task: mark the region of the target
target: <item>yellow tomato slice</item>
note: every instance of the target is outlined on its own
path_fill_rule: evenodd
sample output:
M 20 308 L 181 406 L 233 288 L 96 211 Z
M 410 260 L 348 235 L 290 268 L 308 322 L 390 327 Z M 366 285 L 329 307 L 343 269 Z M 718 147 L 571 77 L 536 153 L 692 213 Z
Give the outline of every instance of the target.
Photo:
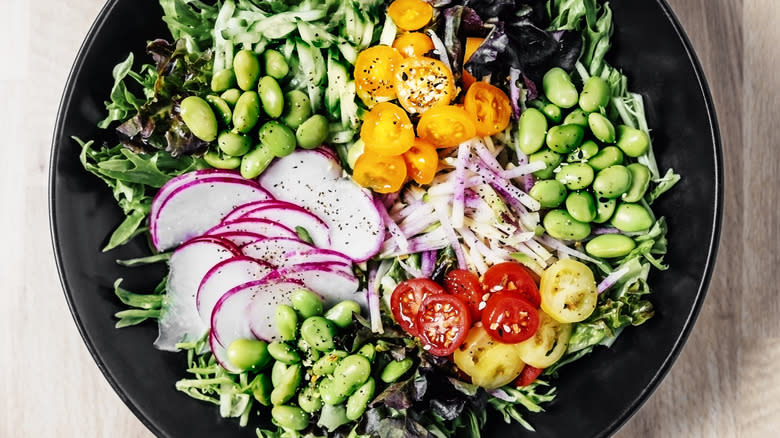
M 430 37 L 423 33 L 419 32 L 409 32 L 400 36 L 394 41 L 393 46 L 403 57 L 409 57 L 422 56 L 434 49 L 433 43 Z
M 387 9 L 387 13 L 392 19 L 396 26 L 407 31 L 417 30 L 423 27 L 430 22 L 433 14 L 433 9 L 432 5 L 423 0 L 394 0 Z
M 417 138 L 411 148 L 402 155 L 407 165 L 407 176 L 420 184 L 430 184 L 435 176 L 438 166 L 439 158 L 435 147 L 427 141 Z
M 371 107 L 378 102 L 391 100 L 396 97 L 395 84 L 395 73 L 396 69 L 403 59 L 396 49 L 385 45 L 378 45 L 365 49 L 359 53 L 354 66 L 354 74 L 357 94 L 366 105 Z
M 598 299 L 597 288 L 593 273 L 587 265 L 572 259 L 562 259 L 557 261 L 545 270 L 540 280 L 541 309 L 556 320 L 563 323 L 572 323 L 582 321 L 592 314 L 595 309 Z
M 417 127 L 417 133 L 419 137 L 430 142 L 439 148 L 456 146 L 465 141 L 472 138 L 476 135 L 476 129 L 474 119 L 467 111 L 462 108 L 455 106 L 450 105 L 446 106 L 436 106 L 426 111 L 421 117 Z
M 436 59 L 425 57 L 412 57 L 404 60 L 399 66 L 395 73 L 396 79 L 395 85 L 397 97 L 402 107 L 411 114 L 422 113 L 435 106 L 449 104 L 454 95 L 455 88 L 452 73 L 444 63 Z
M 522 360 L 529 365 L 538 368 L 546 368 L 552 365 L 561 358 L 567 349 L 572 330 L 572 325 L 567 323 L 560 323 L 541 310 L 539 313 L 539 325 L 537 330 L 532 337 L 515 345 Z
M 382 155 L 400 155 L 410 149 L 414 143 L 415 135 L 413 126 L 406 112 L 398 106 L 389 102 L 382 102 L 375 105 L 366 116 L 362 124 L 360 136 L 364 143 L 366 151 Z
M 505 93 L 500 89 L 486 82 L 475 82 L 469 88 L 464 99 L 464 108 L 476 118 L 476 131 L 479 136 L 490 136 L 502 131 L 508 126 L 512 110 L 509 99 Z
M 471 377 L 473 384 L 489 389 L 498 388 L 514 381 L 523 369 L 525 365 L 521 359 L 515 345 L 501 343 L 492 339 L 480 324 L 472 326 L 463 343 L 453 354 L 453 360 L 457 367 Z
M 356 160 L 353 172 L 353 179 L 359 184 L 364 187 L 369 188 L 378 193 L 391 193 L 399 191 L 406 179 L 406 164 L 403 158 L 399 156 L 384 156 L 371 153 L 364 153 Z

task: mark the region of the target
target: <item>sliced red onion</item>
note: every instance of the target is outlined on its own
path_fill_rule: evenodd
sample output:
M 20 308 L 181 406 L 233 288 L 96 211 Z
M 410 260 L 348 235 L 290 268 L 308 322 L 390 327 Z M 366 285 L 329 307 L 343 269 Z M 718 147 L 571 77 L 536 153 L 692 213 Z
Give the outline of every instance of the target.
M 600 262 L 596 260 L 582 252 L 569 247 L 562 242 L 558 240 L 548 236 L 542 236 L 538 238 L 543 242 L 543 243 L 552 248 L 560 252 L 579 259 L 588 261 L 594 263 L 599 264 Z
M 455 180 L 453 189 L 452 210 L 452 223 L 455 228 L 459 228 L 463 226 L 464 206 L 464 188 L 466 174 L 465 171 L 470 153 L 470 149 L 468 143 L 461 143 L 458 149 L 455 172 Z
M 403 251 L 408 251 L 409 244 L 407 238 L 397 224 L 389 215 L 384 204 L 379 199 L 375 199 L 375 206 L 383 220 L 388 233 L 389 233 L 396 242 L 399 248 Z
M 541 161 L 536 161 L 529 164 L 521 164 L 518 166 L 507 170 L 503 170 L 499 175 L 506 179 L 514 179 L 519 177 L 523 177 L 527 176 L 532 173 L 545 168 L 546 164 Z
M 407 263 L 403 260 L 399 258 L 398 261 L 399 265 L 413 278 L 423 278 L 422 271 L 419 269 L 415 268 L 408 263 Z
M 496 159 L 495 157 L 487 147 L 481 142 L 477 141 L 478 142 L 474 142 L 474 148 L 477 154 L 484 164 L 488 166 L 491 171 L 499 175 L 506 170 L 504 169 Z
M 425 278 L 430 278 L 434 270 L 437 259 L 437 251 L 424 251 L 421 256 L 421 276 Z
M 526 207 L 531 210 L 535 211 L 541 208 L 539 202 L 506 180 L 497 175 L 488 168 L 487 165 L 481 162 L 470 161 L 466 164 L 468 169 L 484 177 L 491 186 L 504 197 L 507 202 L 522 214 L 526 212 Z
M 612 272 L 599 283 L 597 287 L 597 292 L 600 294 L 613 286 L 629 271 L 629 266 L 625 266 Z
M 604 226 L 600 227 L 593 227 L 592 230 L 592 235 L 613 234 L 619 234 L 620 232 L 621 231 L 616 228 L 608 226 Z
M 434 208 L 442 228 L 454 251 L 457 259 L 459 268 L 462 269 L 467 269 L 467 265 L 464 257 L 463 250 L 453 227 L 447 216 L 444 206 L 439 205 L 435 205 Z
M 511 67 L 509 72 L 510 92 L 510 102 L 512 107 L 514 119 L 519 119 L 522 111 L 520 103 L 522 94 L 522 91 L 520 81 L 521 71 L 515 67 Z

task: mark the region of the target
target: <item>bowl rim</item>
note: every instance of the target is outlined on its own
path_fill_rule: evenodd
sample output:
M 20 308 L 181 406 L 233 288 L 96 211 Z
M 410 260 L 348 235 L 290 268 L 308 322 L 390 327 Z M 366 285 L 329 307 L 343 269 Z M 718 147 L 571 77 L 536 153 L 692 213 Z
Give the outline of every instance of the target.
M 642 391 L 597 436 L 611 436 L 627 423 L 640 409 L 655 391 L 668 373 L 679 356 L 693 328 L 702 308 L 714 271 L 720 241 L 723 216 L 724 186 L 722 140 L 714 102 L 702 66 L 690 40 L 667 0 L 649 0 L 655 2 L 671 24 L 684 49 L 695 75 L 704 103 L 704 107 L 710 127 L 711 142 L 713 149 L 715 178 L 714 183 L 715 203 L 713 207 L 712 228 L 709 238 L 704 271 L 696 292 L 694 303 L 687 316 L 682 330 L 675 339 L 670 353 Z M 48 219 L 54 257 L 61 286 L 65 295 L 68 308 L 84 343 L 97 366 L 114 391 L 141 423 L 156 436 L 167 436 L 158 425 L 145 416 L 138 405 L 130 399 L 122 386 L 103 360 L 75 307 L 72 292 L 62 259 L 57 221 L 55 216 L 57 187 L 54 183 L 56 176 L 56 165 L 60 155 L 59 141 L 64 131 L 63 121 L 65 114 L 71 103 L 76 87 L 75 78 L 83 68 L 87 54 L 95 43 L 97 35 L 117 5 L 121 0 L 107 0 L 91 25 L 76 55 L 68 74 L 56 115 L 49 160 L 48 191 Z

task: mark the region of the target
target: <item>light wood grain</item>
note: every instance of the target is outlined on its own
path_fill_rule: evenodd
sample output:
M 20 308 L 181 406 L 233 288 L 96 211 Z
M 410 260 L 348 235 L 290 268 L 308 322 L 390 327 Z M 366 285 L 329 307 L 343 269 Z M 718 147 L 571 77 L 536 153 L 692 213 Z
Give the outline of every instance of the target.
M 693 43 L 709 81 L 719 117 L 724 148 L 726 193 L 722 243 L 710 291 L 690 340 L 665 380 L 644 406 L 615 436 L 622 437 L 767 437 L 780 435 L 780 308 L 778 256 L 780 229 L 779 207 L 780 159 L 776 134 L 780 77 L 777 73 L 780 14 L 775 0 L 668 0 Z M 102 4 L 102 0 L 39 1 L 5 0 L 0 18 L 0 84 L 3 158 L 0 162 L 0 198 L 4 212 L 0 217 L 4 250 L 0 256 L 0 332 L 3 338 L 0 359 L 0 437 L 152 437 L 151 433 L 137 420 L 110 388 L 83 345 L 68 310 L 54 267 L 47 217 L 47 176 L 51 132 L 62 89 L 79 45 Z

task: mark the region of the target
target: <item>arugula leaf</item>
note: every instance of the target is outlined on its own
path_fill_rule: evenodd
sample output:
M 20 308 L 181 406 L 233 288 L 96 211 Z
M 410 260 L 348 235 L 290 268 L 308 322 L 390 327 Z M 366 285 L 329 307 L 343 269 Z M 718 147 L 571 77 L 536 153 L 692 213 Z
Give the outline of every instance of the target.
M 141 73 L 135 73 L 131 71 L 134 60 L 134 56 L 131 52 L 126 59 L 115 66 L 112 73 L 114 80 L 110 95 L 110 101 L 104 102 L 109 115 L 97 124 L 99 128 L 104 129 L 108 127 L 111 122 L 124 120 L 130 115 L 139 110 L 141 106 L 146 100 L 135 96 L 128 88 L 124 80 L 129 76 L 137 82 L 142 85 L 145 96 L 149 86 L 149 81 L 156 77 L 156 73 L 147 65 L 141 66 Z
M 145 294 L 140 294 L 131 292 L 119 286 L 124 279 L 117 279 L 114 284 L 114 292 L 123 304 L 127 305 L 130 309 L 117 312 L 114 316 L 120 320 L 116 324 L 116 328 L 121 328 L 139 324 L 149 319 L 159 319 L 163 300 L 162 294 L 167 280 L 167 276 L 155 289 L 153 293 Z

